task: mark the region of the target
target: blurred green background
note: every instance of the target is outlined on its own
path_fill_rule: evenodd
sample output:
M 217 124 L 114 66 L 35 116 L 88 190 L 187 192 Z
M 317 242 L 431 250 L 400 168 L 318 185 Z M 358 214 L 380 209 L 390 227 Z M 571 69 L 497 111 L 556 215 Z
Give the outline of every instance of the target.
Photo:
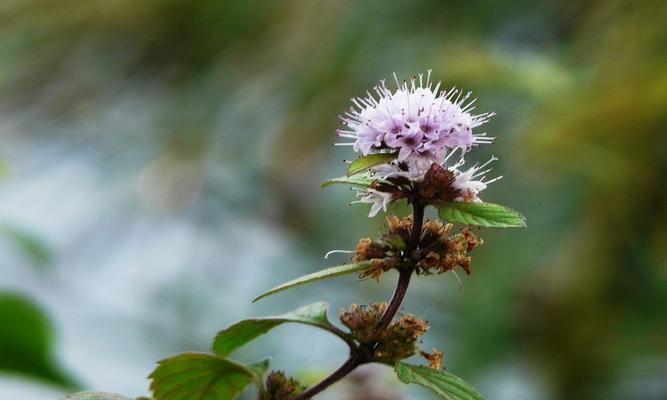
M 450 275 L 416 279 L 404 308 L 431 321 L 422 348 L 443 348 L 446 368 L 476 385 L 490 399 L 667 399 L 667 1 L 440 1 L 6 0 L 0 6 L 0 399 L 47 400 L 80 389 L 105 390 L 135 396 L 147 394 L 147 375 L 157 360 L 184 350 L 206 350 L 215 332 L 237 319 L 286 311 L 317 300 L 330 301 L 332 315 L 347 304 L 387 300 L 396 276 L 387 273 L 379 284 L 347 277 L 300 288 L 253 305 L 249 301 L 261 291 L 295 276 L 346 260 L 343 256 L 323 261 L 326 250 L 352 248 L 359 237 L 376 235 L 383 218 L 366 219 L 367 206 L 347 206 L 354 193 L 343 187 L 319 189 L 320 180 L 341 174 L 350 148 L 333 148 L 338 114 L 380 78 L 408 77 L 432 67 L 435 79 L 476 92 L 479 110 L 499 113 L 486 128 L 498 142 L 470 154 L 479 161 L 498 154 L 496 172 L 506 177 L 489 188 L 482 198 L 518 209 L 528 217 L 529 229 L 483 231 L 486 244 L 476 251 L 472 275 L 461 290 Z M 284 327 L 246 347 L 239 357 L 246 361 L 270 354 L 274 366 L 313 383 L 344 360 L 346 350 L 336 339 L 304 327 Z M 321 399 L 373 400 L 431 399 L 429 392 L 399 386 L 385 366 L 361 370 Z

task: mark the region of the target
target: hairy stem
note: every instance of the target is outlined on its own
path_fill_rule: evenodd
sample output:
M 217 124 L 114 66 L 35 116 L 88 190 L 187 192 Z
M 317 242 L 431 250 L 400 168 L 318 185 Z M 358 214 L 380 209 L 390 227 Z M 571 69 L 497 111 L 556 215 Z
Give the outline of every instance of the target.
M 360 347 L 355 344 L 350 344 L 344 335 L 340 335 L 350 346 L 351 354 L 347 361 L 340 367 L 325 379 L 301 393 L 295 396 L 292 400 L 302 400 L 309 399 L 318 394 L 343 378 L 359 366 L 370 361 Z M 384 330 L 391 322 L 398 311 L 402 303 L 407 291 L 414 268 L 404 270 L 400 271 L 399 278 L 391 299 L 378 324 L 377 330 Z M 425 206 L 417 199 L 413 199 L 413 223 L 405 254 L 409 257 L 413 251 L 417 249 L 422 231 Z

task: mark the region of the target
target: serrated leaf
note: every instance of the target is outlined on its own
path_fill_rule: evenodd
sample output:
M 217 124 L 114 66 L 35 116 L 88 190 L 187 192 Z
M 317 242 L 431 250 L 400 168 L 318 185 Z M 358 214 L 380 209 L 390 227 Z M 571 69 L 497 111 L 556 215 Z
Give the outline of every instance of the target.
M 294 287 L 321 280 L 362 271 L 371 267 L 369 260 L 363 262 L 347 264 L 328 268 L 306 275 L 300 277 L 287 282 L 273 288 L 263 293 L 252 301 L 255 302 L 263 298 Z
M 328 321 L 327 314 L 328 304 L 323 302 L 318 302 L 281 315 L 275 316 L 243 320 L 218 333 L 214 340 L 213 347 L 213 351 L 220 356 L 225 356 L 257 337 L 284 323 L 297 323 L 304 324 L 320 328 L 329 331 L 334 331 L 337 329 Z
M 484 397 L 474 388 L 469 384 L 460 378 L 450 373 L 440 370 L 398 362 L 395 367 L 395 371 L 399 379 L 406 384 L 415 384 L 420 385 L 429 389 L 436 393 L 441 398 L 447 400 L 484 400 Z
M 336 184 L 349 184 L 355 186 L 367 187 L 371 185 L 377 179 L 372 177 L 370 174 L 366 173 L 367 174 L 358 174 L 351 176 L 346 176 L 335 178 L 328 179 L 321 183 L 322 188 L 330 186 Z
M 375 166 L 388 163 L 392 161 L 398 157 L 398 151 L 393 153 L 383 153 L 371 154 L 357 158 L 348 166 L 347 171 L 347 176 L 351 176 L 357 174 Z
M 201 353 L 185 353 L 160 361 L 158 366 L 149 377 L 152 381 L 150 387 L 155 400 L 189 400 L 193 399 L 206 400 L 233 399 L 245 389 L 251 382 L 261 383 L 253 370 L 239 363 L 213 355 Z
M 111 393 L 86 391 L 73 394 L 67 396 L 62 400 L 132 400 L 131 398 L 116 394 Z
M 448 202 L 440 204 L 438 213 L 441 218 L 449 222 L 467 224 L 488 227 L 526 227 L 526 220 L 521 214 L 509 208 L 497 204 L 489 203 Z

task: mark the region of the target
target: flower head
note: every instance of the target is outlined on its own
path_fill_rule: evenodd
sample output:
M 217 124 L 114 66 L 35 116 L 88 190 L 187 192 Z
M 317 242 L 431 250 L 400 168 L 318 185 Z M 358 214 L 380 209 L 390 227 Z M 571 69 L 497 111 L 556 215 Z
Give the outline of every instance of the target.
M 454 201 L 479 202 L 479 194 L 490 183 L 497 179 L 485 180 L 489 169 L 484 169 L 494 158 L 480 166 L 476 165 L 466 170 L 461 170 L 466 153 L 473 147 L 493 141 L 483 133 L 474 133 L 475 129 L 489 120 L 494 113 L 473 114 L 475 100 L 458 89 L 441 90 L 441 82 L 431 82 L 430 69 L 425 78 L 423 74 L 401 83 L 396 78 L 396 89 L 391 89 L 382 81 L 374 87 L 374 93 L 367 92 L 366 98 L 352 98 L 354 106 L 340 118 L 347 129 L 338 130 L 338 136 L 352 140 L 338 145 L 349 145 L 363 156 L 380 153 L 390 155 L 382 158 L 390 161 L 369 167 L 369 176 L 375 179 L 366 189 L 359 190 L 357 203 L 371 203 L 370 218 L 376 215 L 382 210 L 386 211 L 388 204 L 402 198 L 407 198 L 409 202 L 417 196 L 429 204 Z M 456 160 L 453 156 L 458 154 L 458 160 L 450 164 L 449 159 Z
M 340 118 L 346 128 L 338 130 L 338 136 L 354 140 L 341 145 L 352 145 L 354 150 L 365 155 L 382 152 L 398 152 L 398 162 L 413 163 L 427 159 L 429 163 L 442 161 L 449 150 L 460 148 L 466 150 L 483 143 L 490 143 L 492 139 L 483 134 L 474 134 L 473 129 L 487 122 L 494 113 L 472 114 L 475 100 L 470 100 L 470 91 L 466 95 L 458 89 L 441 90 L 441 83 L 431 83 L 429 70 L 425 82 L 423 74 L 402 83 L 395 77 L 397 87 L 392 91 L 383 80 L 374 87 L 374 94 L 367 92 L 366 98 L 352 98 L 354 106 Z

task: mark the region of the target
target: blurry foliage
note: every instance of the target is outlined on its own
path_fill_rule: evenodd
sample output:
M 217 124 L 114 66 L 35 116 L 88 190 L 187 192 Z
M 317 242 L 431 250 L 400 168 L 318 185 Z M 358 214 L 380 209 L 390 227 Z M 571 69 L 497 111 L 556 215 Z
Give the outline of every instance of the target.
M 582 186 L 581 198 L 569 221 L 573 226 L 569 234 L 560 244 L 558 257 L 532 278 L 533 284 L 526 289 L 526 308 L 523 312 L 528 347 L 531 354 L 548 362 L 558 380 L 559 392 L 572 398 L 604 398 L 601 382 L 619 379 L 630 362 L 655 356 L 655 351 L 667 355 L 667 248 L 665 238 L 667 215 L 667 113 L 667 8 L 667 2 L 618 2 L 597 10 L 583 27 L 577 53 L 588 77 L 574 88 L 547 102 L 529 125 L 528 131 L 541 131 L 527 142 L 527 162 L 550 171 L 550 175 L 569 177 Z M 636 398 L 645 398 L 639 392 Z
M 64 374 L 57 366 L 53 359 L 53 334 L 49 322 L 41 310 L 28 299 L 21 295 L 13 293 L 0 292 L 0 371 L 18 373 L 42 379 L 72 389 L 75 385 L 71 378 Z
M 0 222 L 0 235 L 5 236 L 26 259 L 32 264 L 39 267 L 45 266 L 52 260 L 52 256 L 51 252 L 45 243 L 32 234 Z

